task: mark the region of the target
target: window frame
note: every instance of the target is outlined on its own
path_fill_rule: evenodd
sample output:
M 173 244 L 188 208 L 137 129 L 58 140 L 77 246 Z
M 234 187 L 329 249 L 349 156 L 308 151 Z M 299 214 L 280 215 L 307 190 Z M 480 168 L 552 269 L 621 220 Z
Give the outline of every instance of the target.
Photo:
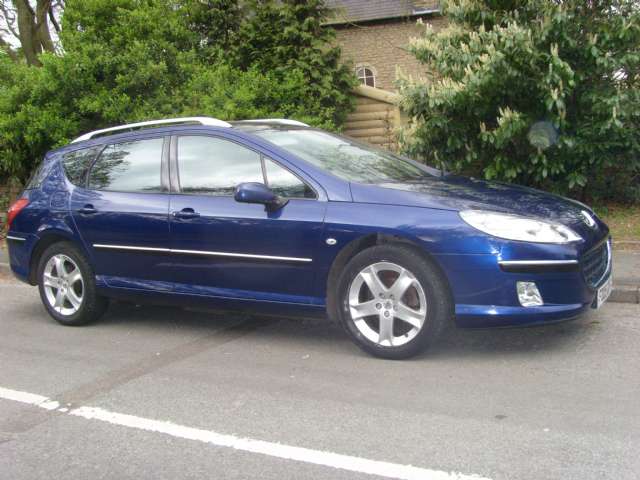
M 377 77 L 378 77 L 376 69 L 372 65 L 364 63 L 355 65 L 355 75 L 358 79 L 360 84 L 366 86 L 373 88 L 377 88 Z M 367 85 L 367 78 L 371 78 L 373 81 L 373 85 Z M 364 71 L 363 72 L 363 78 L 359 74 L 360 70 Z M 371 71 L 371 75 L 367 75 L 366 70 Z
M 319 201 L 320 197 L 316 188 L 291 169 L 283 165 L 271 156 L 266 155 L 259 150 L 234 139 L 219 135 L 214 135 L 200 132 L 175 134 L 171 136 L 170 156 L 171 158 L 169 171 L 170 185 L 170 193 L 174 194 L 215 198 L 233 198 L 235 194 L 216 194 L 197 192 L 192 193 L 182 191 L 179 172 L 178 143 L 180 137 L 189 137 L 198 136 L 212 138 L 230 142 L 258 154 L 262 176 L 263 184 L 269 188 L 268 181 L 268 177 L 266 173 L 265 159 L 270 160 L 279 167 L 284 169 L 290 173 L 313 192 L 314 198 L 298 197 L 283 197 L 289 200 Z
M 169 144 L 170 136 L 163 134 L 161 135 L 152 135 L 141 137 L 126 138 L 115 142 L 109 142 L 102 144 L 100 150 L 91 163 L 85 175 L 83 188 L 90 191 L 115 193 L 138 194 L 143 194 L 147 195 L 154 194 L 168 194 L 170 191 L 168 174 L 169 168 L 168 164 L 169 160 Z M 160 161 L 160 191 L 136 191 L 118 190 L 96 189 L 90 188 L 89 183 L 89 179 L 92 171 L 95 165 L 100 159 L 105 150 L 110 146 L 147 140 L 152 140 L 155 139 L 163 139 Z M 88 149 L 94 147 L 85 147 Z

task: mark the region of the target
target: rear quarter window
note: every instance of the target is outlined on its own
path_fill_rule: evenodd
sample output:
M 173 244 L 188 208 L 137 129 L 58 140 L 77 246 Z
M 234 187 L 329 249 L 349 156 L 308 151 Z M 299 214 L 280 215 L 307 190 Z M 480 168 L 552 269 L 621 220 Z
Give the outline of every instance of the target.
M 25 190 L 29 190 L 38 189 L 41 187 L 43 182 L 46 177 L 49 168 L 45 168 L 45 164 L 42 160 L 34 170 L 32 174 L 25 187 Z
M 86 175 L 92 163 L 100 151 L 102 147 L 93 147 L 86 149 L 78 150 L 65 154 L 63 158 L 63 166 L 66 177 L 73 185 L 84 187 L 86 182 Z

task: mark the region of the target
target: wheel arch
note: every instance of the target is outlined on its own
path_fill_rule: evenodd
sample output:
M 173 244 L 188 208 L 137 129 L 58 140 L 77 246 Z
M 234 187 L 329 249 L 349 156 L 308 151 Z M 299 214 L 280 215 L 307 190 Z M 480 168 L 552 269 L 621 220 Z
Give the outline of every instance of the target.
M 60 229 L 51 229 L 40 233 L 39 238 L 32 250 L 29 265 L 29 273 L 28 280 L 31 285 L 37 285 L 37 269 L 42 255 L 47 248 L 56 243 L 63 242 L 67 242 L 71 243 L 82 251 L 86 255 L 85 249 L 83 247 L 71 233 Z
M 373 233 L 356 238 L 343 247 L 333 261 L 327 276 L 326 287 L 326 297 L 327 313 L 331 319 L 337 319 L 337 297 L 334 286 L 337 285 L 340 276 L 344 268 L 353 257 L 365 249 L 378 245 L 392 244 L 401 245 L 410 248 L 416 252 L 435 267 L 440 274 L 442 279 L 446 286 L 450 296 L 453 297 L 451 286 L 449 282 L 448 277 L 437 260 L 421 245 L 416 241 L 400 235 L 385 233 Z

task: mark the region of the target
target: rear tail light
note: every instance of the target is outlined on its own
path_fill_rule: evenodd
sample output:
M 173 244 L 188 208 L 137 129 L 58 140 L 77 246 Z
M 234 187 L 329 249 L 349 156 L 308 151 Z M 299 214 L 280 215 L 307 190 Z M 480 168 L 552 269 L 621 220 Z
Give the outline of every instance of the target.
M 11 230 L 11 225 L 16 216 L 20 213 L 20 211 L 28 205 L 29 201 L 24 198 L 22 198 L 15 201 L 9 208 L 7 214 L 7 230 Z

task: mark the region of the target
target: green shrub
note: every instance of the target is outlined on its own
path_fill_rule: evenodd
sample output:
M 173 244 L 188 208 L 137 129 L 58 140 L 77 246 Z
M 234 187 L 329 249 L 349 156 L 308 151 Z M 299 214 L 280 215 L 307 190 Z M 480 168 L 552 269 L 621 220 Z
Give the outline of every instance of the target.
M 290 117 L 329 129 L 338 129 L 353 105 L 349 93 L 356 81 L 350 69 L 337 61 L 341 52 L 330 43 L 333 37 L 330 30 L 317 31 L 325 12 L 320 1 L 264 0 L 248 2 L 236 0 L 68 0 L 65 5 L 60 39 L 62 54 L 41 54 L 38 69 L 14 62 L 0 52 L 0 177 L 16 176 L 23 180 L 48 149 L 64 144 L 82 132 L 128 122 L 185 115 L 204 115 L 227 119 L 267 117 Z M 267 18 L 278 28 L 260 29 L 260 22 Z M 278 45 L 277 52 L 265 48 L 265 44 Z M 226 16 L 212 15 L 210 9 L 214 12 L 227 12 Z M 253 7 L 251 16 L 242 8 Z
M 443 30 L 427 28 L 424 36 L 412 42 L 411 50 L 430 74 L 426 81 L 402 80 L 400 84 L 404 107 L 414 120 L 403 135 L 405 151 L 428 161 L 461 172 L 540 187 L 582 198 L 601 200 L 639 201 L 640 195 L 640 8 L 636 0 L 605 0 L 596 2 L 532 0 L 445 0 L 442 8 L 449 22 Z

